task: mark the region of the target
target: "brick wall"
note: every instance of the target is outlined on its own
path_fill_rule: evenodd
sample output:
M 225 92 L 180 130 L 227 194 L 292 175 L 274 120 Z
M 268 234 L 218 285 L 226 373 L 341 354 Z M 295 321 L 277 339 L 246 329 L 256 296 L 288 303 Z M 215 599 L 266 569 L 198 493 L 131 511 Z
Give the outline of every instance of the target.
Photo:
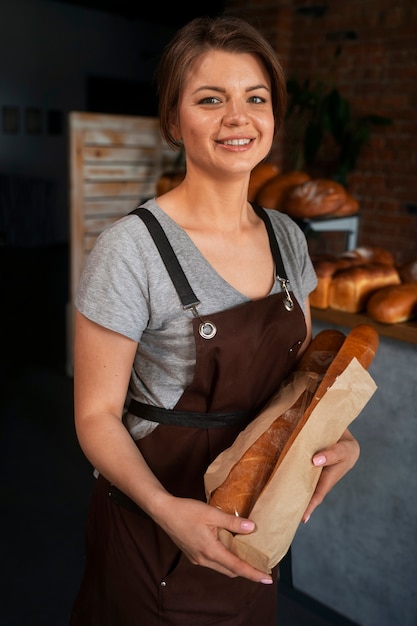
M 380 246 L 391 250 L 399 264 L 417 257 L 417 3 L 413 0 L 351 0 L 347 1 L 331 0 L 225 0 L 225 12 L 245 17 L 264 33 L 281 57 L 287 76 L 294 75 L 301 79 L 308 77 L 326 79 L 331 74 L 338 89 L 351 103 L 356 115 L 373 113 L 391 118 L 394 124 L 387 127 L 374 127 L 370 141 L 363 149 L 355 170 L 348 176 L 348 189 L 360 202 L 360 227 L 358 244 Z M 284 128 L 276 141 L 271 157 L 285 171 L 291 168 L 288 158 L 290 137 Z M 342 52 L 331 70 L 337 44 L 342 47 Z M 308 9 L 325 8 L 322 15 L 309 14 Z

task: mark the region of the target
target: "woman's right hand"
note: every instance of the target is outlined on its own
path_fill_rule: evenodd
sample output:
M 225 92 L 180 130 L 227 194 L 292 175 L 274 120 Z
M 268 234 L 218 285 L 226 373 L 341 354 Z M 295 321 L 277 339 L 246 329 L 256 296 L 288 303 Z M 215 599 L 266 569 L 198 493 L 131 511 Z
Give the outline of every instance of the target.
M 193 564 L 210 568 L 232 578 L 240 576 L 256 582 L 271 584 L 273 579 L 270 574 L 260 571 L 238 557 L 225 547 L 219 538 L 219 529 L 223 528 L 234 534 L 250 534 L 256 528 L 253 521 L 226 513 L 201 501 L 184 498 L 177 498 L 165 493 L 160 503 L 151 513 L 155 520 L 165 531 Z M 162 515 L 158 514 L 157 510 L 162 511 Z

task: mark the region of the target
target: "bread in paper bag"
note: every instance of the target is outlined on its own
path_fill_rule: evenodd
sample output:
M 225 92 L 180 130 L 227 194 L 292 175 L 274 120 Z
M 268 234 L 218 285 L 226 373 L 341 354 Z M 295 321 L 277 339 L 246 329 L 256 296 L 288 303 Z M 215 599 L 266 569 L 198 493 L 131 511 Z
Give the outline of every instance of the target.
M 257 523 L 257 530 L 249 535 L 233 537 L 223 530 L 220 538 L 238 555 L 268 572 L 286 553 L 322 470 L 312 465 L 311 459 L 315 452 L 336 442 L 350 422 L 355 419 L 376 389 L 375 383 L 366 371 L 375 356 L 378 344 L 378 335 L 370 325 L 362 324 L 352 330 L 347 337 L 338 331 L 322 331 L 312 341 L 294 373 L 281 387 L 258 417 L 242 432 L 231 447 L 223 452 L 209 467 L 205 476 L 206 494 L 209 503 L 226 511 L 249 517 Z M 262 456 L 254 454 L 256 450 L 266 452 L 270 445 L 259 445 L 280 431 L 283 436 L 275 450 L 273 462 L 268 459 L 269 469 L 264 476 Z

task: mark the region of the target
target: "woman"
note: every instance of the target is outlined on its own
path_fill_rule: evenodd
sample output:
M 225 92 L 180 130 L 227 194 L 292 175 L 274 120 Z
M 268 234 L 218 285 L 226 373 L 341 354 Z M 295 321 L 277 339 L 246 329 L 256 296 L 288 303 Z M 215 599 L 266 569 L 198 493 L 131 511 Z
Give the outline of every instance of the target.
M 218 539 L 218 529 L 224 528 L 233 533 L 251 533 L 254 525 L 250 520 L 229 515 L 205 503 L 203 475 L 210 462 L 234 440 L 290 372 L 312 337 L 308 295 L 317 283 L 302 232 L 286 215 L 252 206 L 246 199 L 252 169 L 267 157 L 285 111 L 285 78 L 274 51 L 256 30 L 237 18 L 199 18 L 180 29 L 163 53 L 158 72 L 161 131 L 171 146 L 185 148 L 186 176 L 180 185 L 112 225 L 100 236 L 86 263 L 77 294 L 74 383 L 76 428 L 81 447 L 98 474 L 88 521 L 86 570 L 73 612 L 71 626 L 201 626 L 206 624 L 271 626 L 276 623 L 277 570 L 271 575 L 258 570 L 231 553 Z M 359 447 L 348 430 L 337 444 L 315 456 L 311 462 L 324 467 L 318 487 L 304 515 L 304 522 L 331 488 L 357 460 Z

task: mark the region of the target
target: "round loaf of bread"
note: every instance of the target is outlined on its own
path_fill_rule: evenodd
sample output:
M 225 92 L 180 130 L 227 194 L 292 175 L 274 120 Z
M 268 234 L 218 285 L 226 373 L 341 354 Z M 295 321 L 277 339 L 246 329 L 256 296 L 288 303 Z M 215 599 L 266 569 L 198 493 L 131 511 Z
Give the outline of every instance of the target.
M 410 282 L 385 287 L 378 290 L 371 296 L 367 304 L 367 314 L 376 321 L 387 324 L 395 324 L 411 320 L 417 316 L 417 282 Z
M 283 204 L 283 198 L 287 192 L 296 186 L 310 180 L 310 177 L 307 173 L 299 171 L 293 171 L 285 173 L 279 174 L 266 182 L 260 189 L 256 197 L 256 202 L 263 207 L 280 210 Z
M 262 186 L 268 181 L 275 177 L 279 174 L 279 170 L 278 166 L 272 163 L 265 162 L 261 162 L 252 170 L 249 183 L 248 192 L 248 199 L 251 203 L 256 200 L 258 193 Z
M 299 219 L 322 217 L 333 214 L 342 208 L 347 202 L 347 193 L 345 188 L 340 184 L 335 181 L 328 179 L 311 179 L 294 187 L 287 192 L 279 209 L 294 218 L 301 218 Z

